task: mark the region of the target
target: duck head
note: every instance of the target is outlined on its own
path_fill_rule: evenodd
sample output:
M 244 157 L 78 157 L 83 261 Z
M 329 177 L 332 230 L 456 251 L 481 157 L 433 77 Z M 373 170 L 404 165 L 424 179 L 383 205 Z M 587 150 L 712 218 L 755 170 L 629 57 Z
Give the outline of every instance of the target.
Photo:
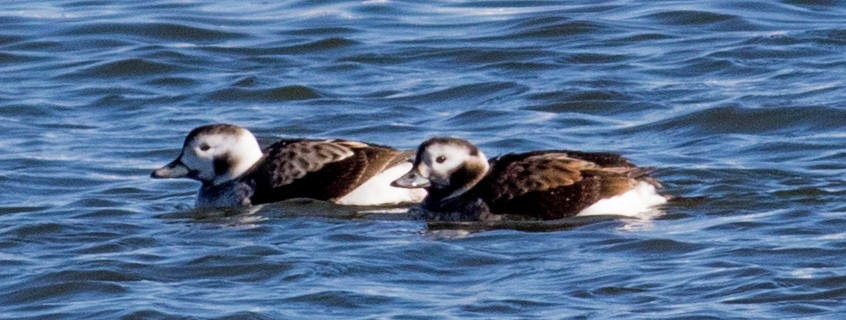
M 151 177 L 159 179 L 168 178 L 188 178 L 200 181 L 205 185 L 217 185 L 237 178 L 246 172 L 263 156 L 260 146 L 252 133 L 245 129 L 238 126 L 227 124 L 213 124 L 195 128 L 186 137 L 180 155 L 173 161 L 151 173 Z
M 442 195 L 447 199 L 461 194 L 471 188 L 482 179 L 489 169 L 487 158 L 476 146 L 463 139 L 436 137 L 423 142 L 418 148 L 413 166 L 409 172 L 392 182 L 392 186 L 407 188 L 426 188 L 433 196 Z

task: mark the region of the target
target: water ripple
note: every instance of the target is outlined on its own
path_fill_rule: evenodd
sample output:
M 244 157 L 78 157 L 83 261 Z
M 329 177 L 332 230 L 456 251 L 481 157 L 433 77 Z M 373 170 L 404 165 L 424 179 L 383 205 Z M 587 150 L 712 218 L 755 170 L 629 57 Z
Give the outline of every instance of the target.
M 517 1 L 319 1 L 262 2 L 154 0 L 134 3 L 78 0 L 5 2 L 0 14 L 0 219 L 0 314 L 22 319 L 63 318 L 193 318 L 226 319 L 331 318 L 622 318 L 627 319 L 836 318 L 843 313 L 846 235 L 846 154 L 844 150 L 846 15 L 843 5 L 830 1 L 603 2 Z M 283 137 L 347 138 L 412 149 L 428 136 L 453 135 L 470 139 L 491 156 L 507 152 L 558 148 L 618 152 L 653 169 L 673 198 L 658 220 L 633 221 L 610 218 L 516 225 L 430 224 L 387 212 L 366 213 L 317 201 L 293 201 L 253 210 L 192 210 L 198 182 L 148 179 L 150 171 L 177 156 L 184 137 L 195 126 L 215 122 L 237 123 L 250 129 L 264 146 Z
M 197 43 L 198 42 L 218 42 L 222 41 L 243 38 L 247 35 L 235 32 L 215 30 L 211 29 L 207 26 L 196 26 L 172 23 L 103 23 L 95 24 L 87 23 L 68 29 L 63 30 L 57 35 L 68 37 L 92 37 L 113 36 L 132 39 L 136 37 L 154 40 L 180 41 Z

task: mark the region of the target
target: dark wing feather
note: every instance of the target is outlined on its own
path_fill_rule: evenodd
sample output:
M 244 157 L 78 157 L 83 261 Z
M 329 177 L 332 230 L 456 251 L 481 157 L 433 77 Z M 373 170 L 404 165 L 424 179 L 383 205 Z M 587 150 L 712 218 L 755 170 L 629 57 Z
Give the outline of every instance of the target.
M 649 179 L 647 169 L 638 168 L 622 157 L 613 154 L 577 153 L 562 151 L 545 151 L 520 154 L 509 154 L 493 159 L 491 173 L 484 184 L 488 190 L 481 190 L 485 198 L 490 200 L 493 210 L 500 213 L 534 216 L 546 219 L 560 218 L 573 215 L 599 200 L 621 194 L 633 188 L 639 180 Z M 586 159 L 593 159 L 602 163 L 591 162 Z
M 414 153 L 409 151 L 405 152 L 399 151 L 392 148 L 375 145 L 367 145 L 362 147 L 353 147 L 352 149 L 355 153 L 354 159 L 362 164 L 354 182 L 350 181 L 351 186 L 356 187 L 362 184 L 371 178 L 390 168 L 403 163 L 412 161 Z
M 407 157 L 400 160 L 402 153 L 392 148 L 352 141 L 340 140 L 283 140 L 267 148 L 265 161 L 249 177 L 258 185 L 256 194 L 253 198 L 255 203 L 266 203 L 301 197 L 323 200 L 333 200 L 350 192 L 370 178 L 382 172 L 391 165 L 403 161 L 409 161 Z
M 269 147 L 266 151 L 265 170 L 270 176 L 270 187 L 277 187 L 291 184 L 294 180 L 302 178 L 309 173 L 318 171 L 328 164 L 351 157 L 355 154 L 348 145 L 331 140 L 320 141 L 310 140 L 301 140 L 297 141 L 281 141 Z
M 630 160 L 616 153 L 602 152 L 588 152 L 569 150 L 541 150 L 520 154 L 524 157 L 547 154 L 562 154 L 570 158 L 582 160 L 594 163 L 602 167 L 637 167 Z
M 495 175 L 491 176 L 493 180 L 492 201 L 495 203 L 503 201 L 507 201 L 532 191 L 545 191 L 560 187 L 571 185 L 583 179 L 582 170 L 589 169 L 600 169 L 595 163 L 572 158 L 562 153 L 535 153 L 518 160 L 505 163 L 500 162 L 502 167 Z

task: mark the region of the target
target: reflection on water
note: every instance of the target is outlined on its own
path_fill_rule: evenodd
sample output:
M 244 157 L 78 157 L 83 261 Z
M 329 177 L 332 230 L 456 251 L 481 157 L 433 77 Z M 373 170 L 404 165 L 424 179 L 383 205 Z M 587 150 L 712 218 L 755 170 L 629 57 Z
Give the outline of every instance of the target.
M 65 0 L 8 2 L 0 8 L 0 277 L 0 314 L 15 318 L 363 318 L 367 317 L 406 318 L 836 318 L 843 313 L 846 192 L 846 76 L 846 8 L 835 2 L 806 1 L 626 2 L 379 1 L 261 2 L 156 0 L 136 3 Z M 189 181 L 153 181 L 148 173 L 178 152 L 179 143 L 192 127 L 217 121 L 248 127 L 264 145 L 282 137 L 347 138 L 411 149 L 432 135 L 458 136 L 478 144 L 488 155 L 552 148 L 620 152 L 642 166 L 656 167 L 667 192 L 680 199 L 663 207 L 660 216 L 640 220 L 615 217 L 587 217 L 545 222 L 431 223 L 409 219 L 403 209 L 345 207 L 302 199 L 248 210 L 194 210 L 196 183 Z

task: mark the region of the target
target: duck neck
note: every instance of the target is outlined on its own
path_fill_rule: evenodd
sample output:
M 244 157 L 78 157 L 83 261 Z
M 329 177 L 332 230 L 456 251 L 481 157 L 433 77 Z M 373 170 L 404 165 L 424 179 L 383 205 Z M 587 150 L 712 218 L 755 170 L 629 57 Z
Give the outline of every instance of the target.
M 451 174 L 449 184 L 446 188 L 436 189 L 433 188 L 429 190 L 429 195 L 428 202 L 433 203 L 445 203 L 457 198 L 470 191 L 475 188 L 478 183 L 487 175 L 489 168 L 487 161 L 483 161 L 475 163 L 468 163 L 458 169 Z

